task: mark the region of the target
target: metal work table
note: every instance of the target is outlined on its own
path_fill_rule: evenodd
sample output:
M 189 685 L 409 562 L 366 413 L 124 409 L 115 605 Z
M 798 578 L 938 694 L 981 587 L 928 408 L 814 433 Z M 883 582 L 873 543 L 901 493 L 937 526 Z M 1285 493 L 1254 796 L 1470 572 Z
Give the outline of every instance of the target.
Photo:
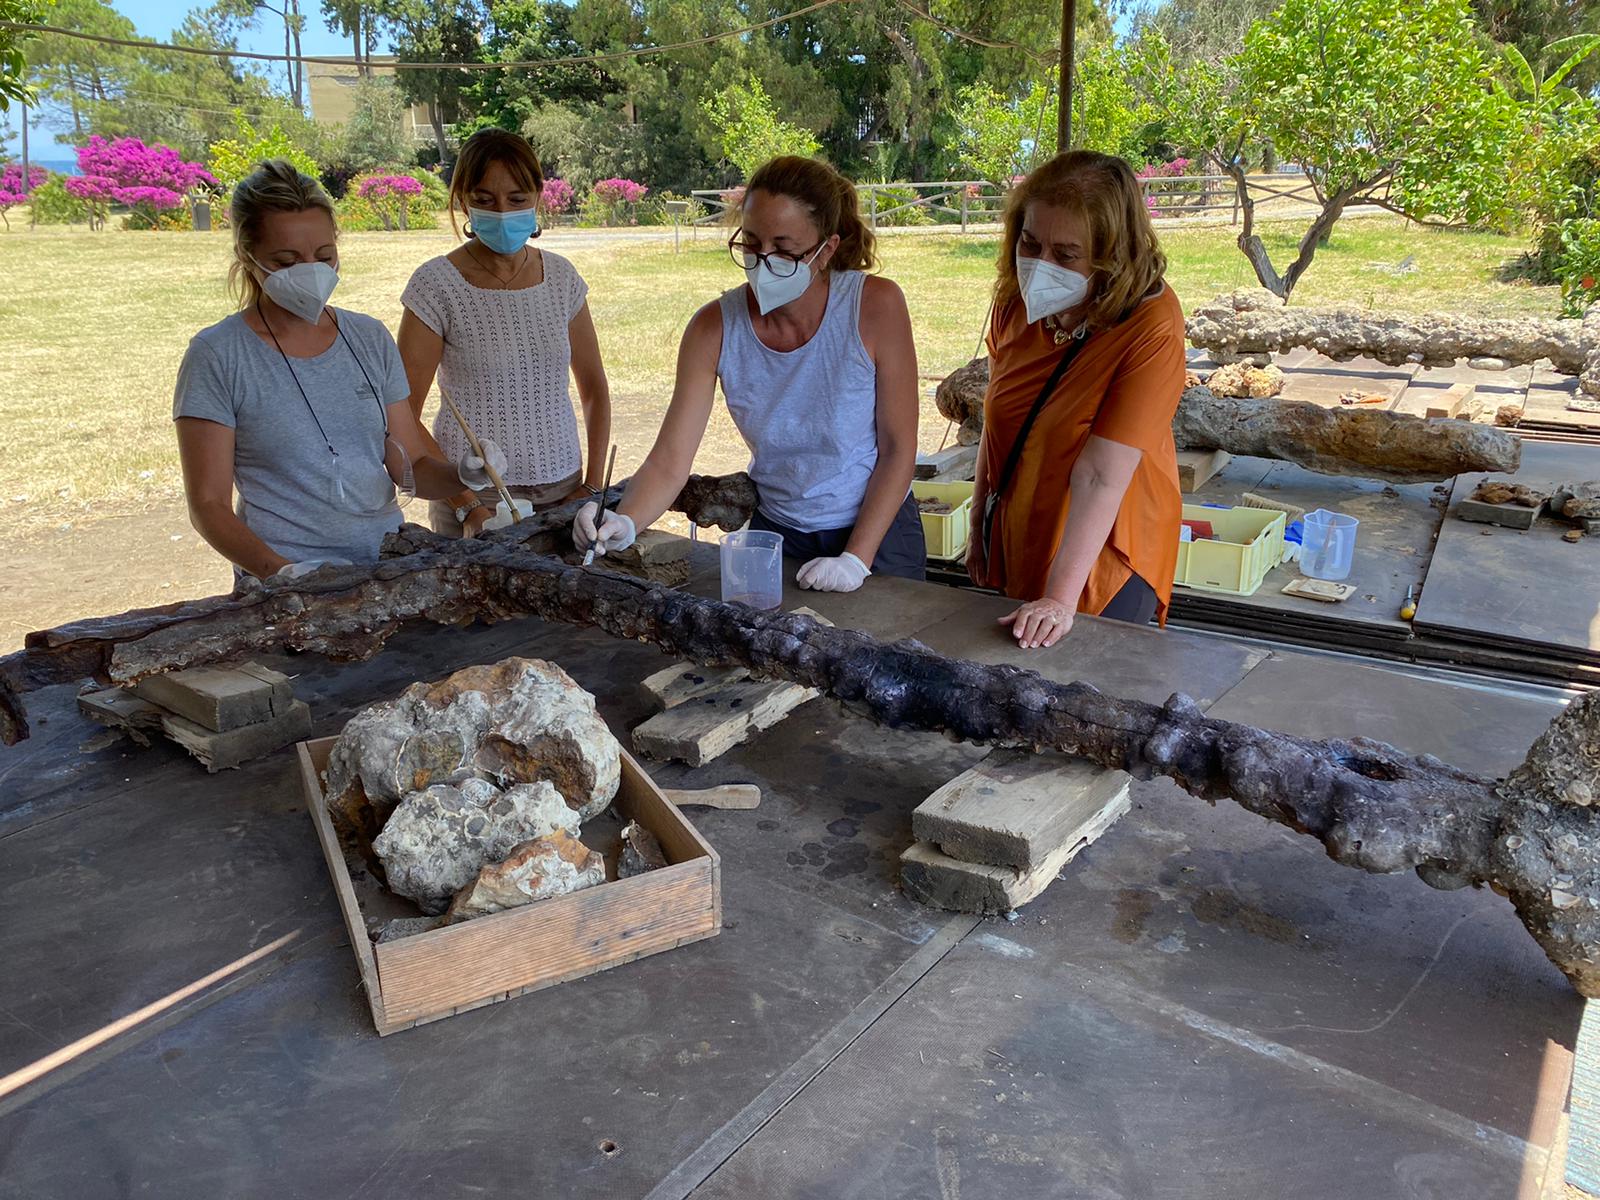
M 359 991 L 358 976 L 288 753 L 210 778 L 173 746 L 78 748 L 95 734 L 61 687 L 34 697 L 35 738 L 0 754 L 0 1073 L 14 1073 L 0 1102 L 0 1197 L 563 1197 L 937 1197 L 1536 1196 L 1556 1138 L 1582 1004 L 1498 896 L 1430 891 L 1412 876 L 1371 877 L 1331 863 L 1317 844 L 1225 803 L 1211 808 L 1163 780 L 1135 785 L 1134 808 L 1013 923 L 928 911 L 896 891 L 911 809 L 982 753 L 932 735 L 884 730 L 819 699 L 707 767 L 651 766 L 664 785 L 758 782 L 765 797 L 755 812 L 686 811 L 723 857 L 725 931 L 717 938 L 379 1040 Z M 1185 689 L 1222 716 L 1312 735 L 1368 734 L 1484 772 L 1512 766 L 1562 702 L 1560 693 L 1514 690 L 1180 631 L 1157 632 L 1086 619 L 1053 651 L 1023 655 L 994 623 L 1004 600 L 876 577 L 855 596 L 794 595 L 837 623 L 979 659 L 1020 662 L 1148 700 Z M 517 654 L 553 658 L 590 689 L 619 737 L 648 714 L 636 683 L 665 661 L 655 649 L 527 619 L 490 628 L 407 630 L 371 663 L 338 667 L 312 656 L 267 660 L 292 673 L 327 736 L 359 707 L 461 666 Z

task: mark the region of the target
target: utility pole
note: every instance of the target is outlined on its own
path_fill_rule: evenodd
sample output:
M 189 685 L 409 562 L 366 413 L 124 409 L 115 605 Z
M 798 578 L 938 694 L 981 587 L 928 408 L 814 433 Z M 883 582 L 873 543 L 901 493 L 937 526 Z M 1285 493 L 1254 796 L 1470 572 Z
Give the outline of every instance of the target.
M 1071 148 L 1071 118 L 1073 87 L 1073 67 L 1075 48 L 1076 0 L 1063 0 L 1060 39 L 1058 102 L 1058 135 L 1057 152 L 1061 153 Z
M 21 152 L 22 172 L 21 187 L 23 195 L 29 195 L 30 172 L 28 130 L 28 105 L 24 100 L 21 104 Z

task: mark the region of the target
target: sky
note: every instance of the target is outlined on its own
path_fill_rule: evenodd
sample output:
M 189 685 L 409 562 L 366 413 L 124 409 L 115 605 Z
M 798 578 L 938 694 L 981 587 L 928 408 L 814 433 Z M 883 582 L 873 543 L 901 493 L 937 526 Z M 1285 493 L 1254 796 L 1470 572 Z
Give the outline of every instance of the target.
M 186 4 L 165 0 L 114 0 L 112 7 L 132 21 L 139 36 L 158 41 L 168 41 L 174 29 L 191 8 L 200 6 L 201 0 Z M 348 55 L 353 52 L 350 41 L 323 22 L 319 0 L 300 0 L 307 24 L 302 33 L 301 52 L 307 55 Z M 265 53 L 283 53 L 283 30 L 271 13 L 265 13 L 257 28 L 244 31 L 239 38 L 239 49 Z M 55 135 L 62 129 L 47 122 L 35 126 L 30 120 L 30 151 L 36 159 L 71 159 L 70 149 L 56 142 Z M 18 129 L 18 115 L 14 106 L 11 113 L 0 118 L 0 130 Z M 283 73 L 281 65 L 259 63 L 281 84 Z M 19 151 L 17 140 L 6 143 L 13 156 Z

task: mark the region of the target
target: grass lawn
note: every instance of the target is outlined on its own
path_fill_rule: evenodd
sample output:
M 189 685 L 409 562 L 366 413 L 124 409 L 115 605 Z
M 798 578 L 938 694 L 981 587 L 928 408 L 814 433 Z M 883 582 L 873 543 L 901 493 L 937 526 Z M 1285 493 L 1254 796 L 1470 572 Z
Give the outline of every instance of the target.
M 0 390 L 0 424 L 6 443 L 0 462 L 0 537 L 13 537 L 170 503 L 181 491 L 170 413 L 172 381 L 190 335 L 233 309 L 224 287 L 229 242 L 224 234 L 166 234 L 48 228 L 30 230 L 18 219 L 9 233 L 0 232 L 0 342 L 5 384 Z M 693 310 L 740 280 L 716 232 L 704 231 L 675 255 L 670 241 L 599 238 L 562 229 L 542 244 L 571 258 L 586 279 L 618 410 L 619 474 L 632 469 L 645 454 L 669 395 L 678 336 Z M 1452 310 L 1490 316 L 1555 315 L 1557 290 L 1496 281 L 1498 270 L 1523 244 L 1495 236 L 1421 230 L 1387 217 L 1342 222 L 1302 283 L 1294 300 L 1304 304 L 1349 303 L 1382 311 Z M 997 245 L 992 237 L 951 235 L 885 236 L 883 270 L 906 290 L 924 375 L 939 377 L 969 359 L 978 344 Z M 374 314 L 397 329 L 400 292 L 415 266 L 453 244 L 448 228 L 425 232 L 347 235 L 337 304 Z M 1228 226 L 1164 231 L 1172 282 L 1188 307 L 1254 281 Z M 725 415 L 719 414 L 700 458 L 700 470 L 736 470 L 747 456 Z M 945 430 L 928 394 L 923 401 L 922 443 L 935 449 Z M 1274 255 L 1287 259 L 1299 227 L 1282 225 L 1268 235 Z M 1410 256 L 1418 269 L 1399 275 L 1392 269 Z

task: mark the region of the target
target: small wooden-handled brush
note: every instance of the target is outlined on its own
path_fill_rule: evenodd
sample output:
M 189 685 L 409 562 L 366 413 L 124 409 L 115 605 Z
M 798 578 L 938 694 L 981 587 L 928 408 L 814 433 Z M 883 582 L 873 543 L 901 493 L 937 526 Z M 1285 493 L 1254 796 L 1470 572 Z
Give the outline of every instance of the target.
M 489 464 L 479 440 L 471 428 L 464 415 L 441 385 L 439 390 L 442 399 L 453 415 L 474 454 L 484 461 L 485 471 L 508 509 L 513 523 L 520 523 L 522 518 L 513 498 L 499 473 Z
M 1287 525 L 1305 517 L 1307 510 L 1301 507 L 1261 496 L 1257 494 L 1246 492 L 1240 496 L 1240 506 L 1285 512 Z

